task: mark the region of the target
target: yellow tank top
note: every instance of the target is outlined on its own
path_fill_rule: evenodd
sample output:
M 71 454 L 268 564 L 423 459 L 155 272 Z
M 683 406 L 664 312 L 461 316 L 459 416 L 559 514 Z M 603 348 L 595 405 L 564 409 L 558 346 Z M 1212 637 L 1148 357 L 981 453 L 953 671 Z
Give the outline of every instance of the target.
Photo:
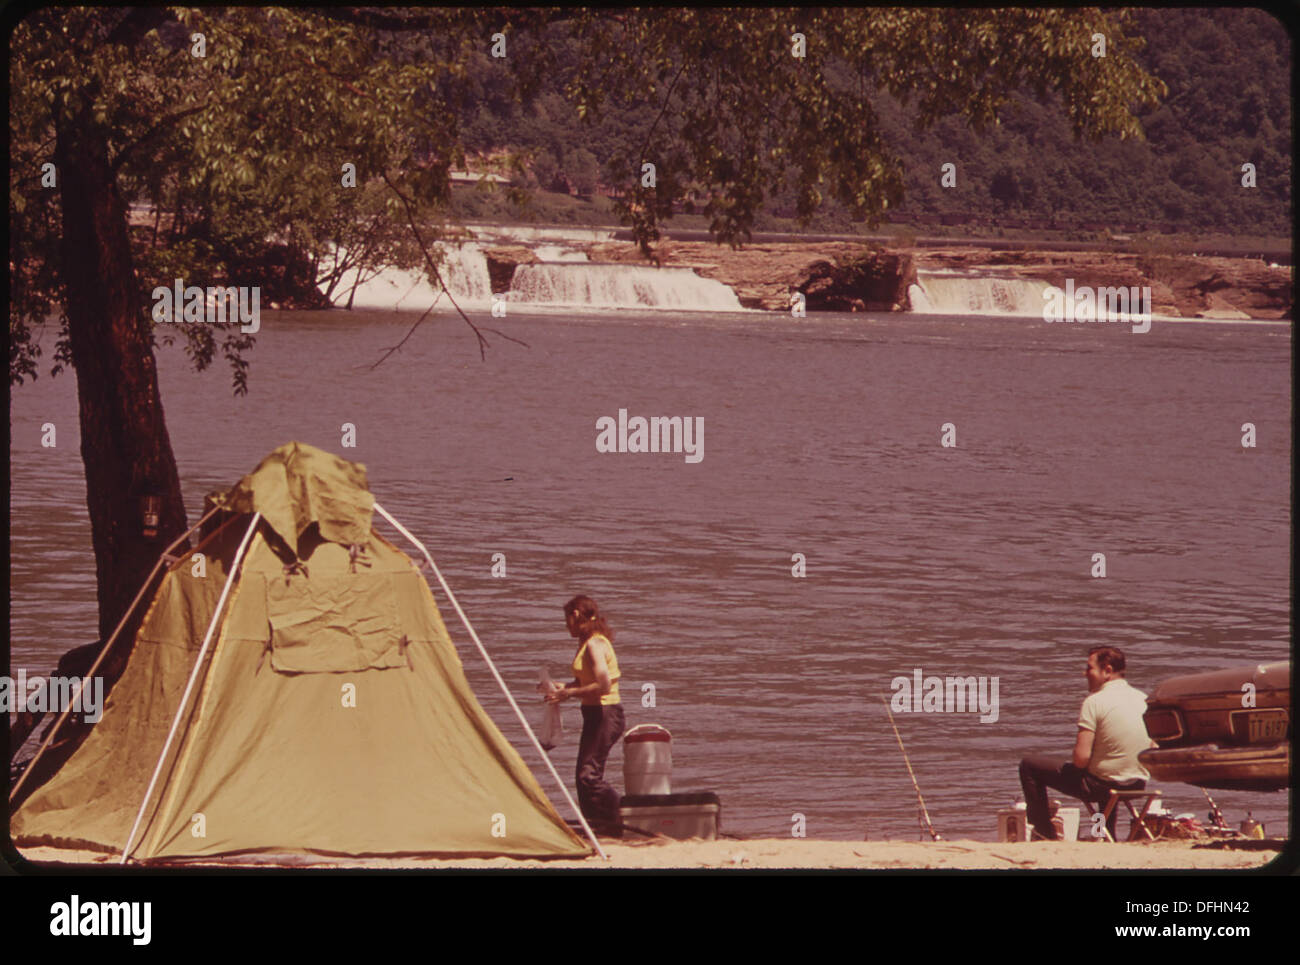
M 587 706 L 610 705 L 620 705 L 618 682 L 621 676 L 612 644 L 607 638 L 600 634 L 595 634 L 581 645 L 575 656 L 572 667 L 573 672 L 581 687 L 597 682 L 596 677 L 586 645 L 594 638 L 604 642 L 608 656 L 606 663 L 612 686 L 610 693 L 594 697 L 583 697 L 582 704 Z

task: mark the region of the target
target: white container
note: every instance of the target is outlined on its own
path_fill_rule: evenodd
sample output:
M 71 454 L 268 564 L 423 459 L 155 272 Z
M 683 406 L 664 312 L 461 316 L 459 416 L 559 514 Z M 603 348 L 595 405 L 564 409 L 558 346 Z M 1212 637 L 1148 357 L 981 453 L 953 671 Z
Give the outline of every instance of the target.
M 623 769 L 625 792 L 628 796 L 659 795 L 671 794 L 671 772 L 672 768 L 671 735 L 667 729 L 657 724 L 643 724 L 633 727 L 624 737 Z
M 1058 816 L 1062 819 L 1064 827 L 1061 839 L 1065 841 L 1074 841 L 1078 840 L 1081 813 L 1081 809 L 1077 807 L 1063 807 L 1058 810 Z
M 1018 803 L 1015 807 L 998 811 L 997 817 L 998 825 L 997 838 L 998 842 L 1017 841 L 1030 841 L 1032 827 L 1027 820 L 1027 812 L 1023 803 Z M 1063 826 L 1060 835 L 1061 841 L 1074 841 L 1078 839 L 1081 809 L 1077 807 L 1060 807 L 1056 816 L 1060 818 Z

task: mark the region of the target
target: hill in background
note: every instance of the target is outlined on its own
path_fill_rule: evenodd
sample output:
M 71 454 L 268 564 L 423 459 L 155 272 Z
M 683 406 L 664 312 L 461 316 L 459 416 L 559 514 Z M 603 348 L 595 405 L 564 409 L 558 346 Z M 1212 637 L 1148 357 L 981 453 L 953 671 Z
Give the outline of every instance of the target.
M 1078 236 L 1099 232 L 1222 235 L 1236 238 L 1291 235 L 1291 43 L 1283 24 L 1261 10 L 1159 8 L 1136 10 L 1136 24 L 1148 45 L 1139 58 L 1145 68 L 1167 83 L 1169 94 L 1157 108 L 1139 113 L 1147 141 L 1076 141 L 1059 106 L 1021 95 L 1004 112 L 999 127 L 977 134 L 955 115 L 919 132 L 907 108 L 883 93 L 873 102 L 888 145 L 902 161 L 907 193 L 903 206 L 889 213 L 889 221 L 906 226 L 953 226 L 975 232 L 1020 228 Z M 528 209 L 508 204 L 502 191 L 457 190 L 457 212 L 468 218 L 615 224 L 602 164 L 623 143 L 641 141 L 659 106 L 610 111 L 589 124 L 578 124 L 562 96 L 562 76 L 527 108 L 516 107 L 503 93 L 501 74 L 485 61 L 478 65 L 478 89 L 462 119 L 467 148 L 486 157 L 513 149 L 530 153 L 528 184 L 541 189 Z M 759 231 L 794 228 L 795 200 L 788 189 L 769 198 L 757 225 Z M 842 208 L 829 200 L 804 231 L 862 231 Z M 949 161 L 958 167 L 957 187 L 940 188 L 940 166 Z M 1242 163 L 1255 165 L 1257 188 L 1242 188 Z M 702 227 L 685 204 L 675 227 Z

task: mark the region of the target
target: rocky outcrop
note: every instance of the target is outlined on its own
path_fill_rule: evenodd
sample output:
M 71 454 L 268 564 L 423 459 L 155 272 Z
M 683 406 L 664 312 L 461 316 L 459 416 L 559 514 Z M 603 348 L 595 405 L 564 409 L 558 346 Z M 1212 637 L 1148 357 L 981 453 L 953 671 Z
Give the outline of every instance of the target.
M 518 265 L 535 263 L 540 260 L 531 248 L 520 246 L 503 246 L 484 249 L 492 292 L 509 292 L 515 270 Z
M 1293 272 L 1289 266 L 1274 268 L 1261 261 L 1248 261 L 1241 259 L 1196 258 L 1194 264 L 1154 269 L 1165 273 L 1177 294 L 1190 308 L 1201 307 L 1197 314 L 1206 317 L 1239 317 L 1243 314 L 1253 318 L 1293 317 Z
M 883 311 L 907 309 L 906 290 L 914 276 L 910 254 L 885 252 L 864 244 L 834 242 L 811 245 L 786 243 L 756 244 L 734 249 L 708 242 L 667 241 L 655 248 L 662 266 L 691 268 L 699 275 L 731 286 L 744 308 L 789 312 L 792 292 L 804 292 L 808 310 Z M 591 261 L 645 263 L 634 244 L 614 242 L 593 245 L 587 250 Z
M 916 282 L 916 271 L 940 270 L 1041 280 L 1063 288 L 1070 277 L 1077 287 L 1151 287 L 1153 313 L 1173 316 L 1272 319 L 1292 317 L 1292 266 L 1273 267 L 1258 259 L 1089 251 L 1046 251 L 1020 248 L 994 249 L 973 247 L 884 249 L 877 246 L 847 242 L 763 243 L 732 249 L 709 242 L 664 240 L 655 249 L 662 265 L 692 268 L 697 274 L 731 286 L 743 307 L 788 312 L 792 292 L 804 292 L 809 311 L 910 311 L 909 286 Z M 587 250 L 592 261 L 645 263 L 636 246 L 625 241 L 592 245 Z
M 865 311 L 882 312 L 906 310 L 911 306 L 907 288 L 916 282 L 916 272 L 911 254 L 883 251 L 873 251 L 840 264 L 820 260 L 809 267 L 807 278 L 795 287 L 806 296 L 806 309 L 812 311 Z

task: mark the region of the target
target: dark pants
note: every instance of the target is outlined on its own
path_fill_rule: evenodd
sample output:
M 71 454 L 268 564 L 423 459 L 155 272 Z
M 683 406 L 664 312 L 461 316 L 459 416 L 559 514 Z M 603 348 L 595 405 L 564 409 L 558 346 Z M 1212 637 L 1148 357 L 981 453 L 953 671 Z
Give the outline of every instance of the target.
M 1108 781 L 1051 756 L 1034 756 L 1020 761 L 1019 773 L 1026 804 L 1028 822 L 1044 839 L 1057 840 L 1051 820 L 1047 794 L 1047 788 L 1055 789 L 1086 802 L 1092 802 L 1101 807 L 1105 805 L 1111 789 L 1136 790 L 1145 788 L 1145 781 L 1141 780 L 1119 783 Z M 1106 825 L 1113 839 L 1118 815 L 1118 807 Z
M 622 705 L 592 706 L 583 705 L 581 709 L 583 720 L 583 727 L 578 750 L 576 781 L 579 807 L 586 819 L 618 823 L 618 808 L 621 796 L 616 789 L 603 780 L 607 756 L 624 731 L 625 720 Z

